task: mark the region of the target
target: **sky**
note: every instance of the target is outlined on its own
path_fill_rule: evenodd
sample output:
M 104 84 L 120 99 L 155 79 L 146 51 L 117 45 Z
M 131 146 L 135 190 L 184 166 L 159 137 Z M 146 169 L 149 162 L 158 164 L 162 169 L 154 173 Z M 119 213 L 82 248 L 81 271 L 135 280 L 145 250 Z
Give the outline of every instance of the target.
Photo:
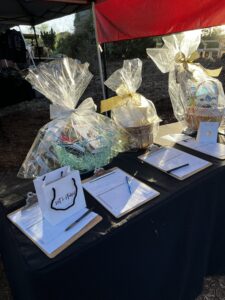
M 68 31 L 69 32 L 73 32 L 74 28 L 73 24 L 74 22 L 74 14 L 63 17 L 42 23 L 43 24 L 47 24 L 49 29 L 52 27 L 56 33 Z M 20 26 L 21 29 L 23 33 L 29 33 L 31 32 L 30 27 L 31 26 Z M 37 24 L 37 30 L 38 28 L 39 24 L 38 26 Z M 38 34 L 38 29 L 37 32 Z

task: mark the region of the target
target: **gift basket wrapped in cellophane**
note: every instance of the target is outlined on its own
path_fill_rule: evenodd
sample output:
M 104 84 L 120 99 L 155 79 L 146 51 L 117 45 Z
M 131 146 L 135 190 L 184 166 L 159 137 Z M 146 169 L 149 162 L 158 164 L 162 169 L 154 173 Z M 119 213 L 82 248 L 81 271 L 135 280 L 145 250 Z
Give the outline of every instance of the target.
M 217 122 L 221 123 L 224 115 L 225 101 L 223 88 L 221 82 L 213 77 L 217 77 L 222 69 L 211 70 L 205 69 L 201 64 L 194 62 L 200 57 L 197 50 L 201 40 L 201 30 L 194 30 L 163 37 L 164 45 L 161 49 L 147 49 L 147 53 L 163 73 L 169 72 L 169 92 L 175 116 L 178 121 L 183 121 L 187 127 L 187 132 L 191 133 L 197 131 L 201 121 L 210 122 Z
M 89 63 L 79 64 L 75 60 L 68 58 L 63 59 L 40 65 L 38 68 L 29 70 L 29 74 L 26 78 L 33 86 L 37 90 L 47 97 L 52 103 L 50 106 L 50 116 L 52 120 L 42 128 L 40 130 L 18 173 L 18 177 L 32 178 L 46 173 L 61 166 L 67 165 L 84 173 L 106 165 L 115 156 L 120 152 L 126 150 L 127 142 L 127 135 L 123 129 L 119 127 L 116 123 L 106 116 L 96 113 L 96 106 L 91 98 L 87 98 L 76 108 L 79 99 L 90 82 L 92 75 L 88 69 Z
M 151 145 L 155 136 L 157 133 L 160 120 L 157 115 L 155 107 L 152 101 L 148 100 L 143 96 L 136 92 L 140 86 L 142 81 L 142 63 L 140 59 L 133 59 L 131 60 L 125 60 L 122 68 L 116 71 L 105 81 L 105 85 L 112 90 L 116 92 L 117 96 L 107 100 L 103 101 L 103 105 L 107 108 L 103 110 L 111 109 L 111 116 L 113 120 L 127 131 L 130 137 L 130 147 L 144 149 Z

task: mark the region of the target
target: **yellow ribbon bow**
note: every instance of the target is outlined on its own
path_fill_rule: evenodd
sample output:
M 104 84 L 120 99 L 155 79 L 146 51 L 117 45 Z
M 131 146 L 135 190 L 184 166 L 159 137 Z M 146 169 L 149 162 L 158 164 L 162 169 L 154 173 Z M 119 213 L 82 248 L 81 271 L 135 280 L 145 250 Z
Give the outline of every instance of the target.
M 139 101 L 140 96 L 139 95 L 139 94 L 135 92 L 131 92 L 126 86 L 122 85 L 116 90 L 117 96 L 112 97 L 101 101 L 101 107 L 100 109 L 101 113 L 112 110 L 114 108 L 122 106 L 126 104 L 131 98 L 135 101 Z
M 201 57 L 197 51 L 195 51 L 188 57 L 186 57 L 184 53 L 180 52 L 177 53 L 175 57 L 175 62 L 178 63 L 183 64 L 183 66 L 185 70 L 188 70 L 188 64 L 194 64 L 194 61 Z M 217 69 L 207 69 L 200 65 L 199 65 L 207 75 L 213 77 L 217 77 L 219 76 L 222 69 L 222 67 Z

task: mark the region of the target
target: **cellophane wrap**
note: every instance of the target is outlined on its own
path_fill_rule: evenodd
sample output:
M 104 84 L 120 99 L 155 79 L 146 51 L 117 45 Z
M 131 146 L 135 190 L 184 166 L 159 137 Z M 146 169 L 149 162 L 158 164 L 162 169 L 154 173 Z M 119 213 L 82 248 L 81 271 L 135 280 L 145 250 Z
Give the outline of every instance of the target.
M 157 134 L 160 120 L 158 116 L 153 102 L 147 99 L 142 95 L 137 92 L 142 82 L 142 61 L 139 59 L 134 59 L 130 60 L 124 60 L 122 68 L 117 70 L 105 81 L 105 85 L 112 90 L 116 92 L 117 96 L 121 97 L 121 105 L 111 110 L 111 116 L 114 121 L 122 127 L 130 134 L 131 144 L 130 143 L 131 148 L 145 148 L 153 143 L 153 137 Z
M 44 174 L 52 170 L 62 166 L 69 165 L 74 169 L 86 172 L 99 168 L 109 163 L 111 159 L 126 148 L 127 137 L 123 129 L 119 128 L 111 119 L 103 115 L 96 113 L 96 106 L 91 98 L 87 98 L 76 108 L 79 99 L 91 80 L 92 75 L 88 69 L 89 63 L 81 64 L 70 58 L 63 58 L 63 59 L 40 65 L 37 69 L 30 69 L 26 79 L 33 85 L 33 87 L 47 97 L 53 103 L 50 107 L 50 116 L 52 120 L 38 131 L 39 132 L 19 171 L 18 176 L 25 178 L 33 178 Z
M 164 45 L 161 49 L 147 49 L 147 53 L 149 56 L 163 73 L 169 72 L 169 78 L 168 89 L 173 108 L 174 114 L 178 121 L 183 121 L 190 131 L 197 131 L 200 121 L 216 121 L 221 122 L 224 114 L 225 100 L 223 88 L 220 81 L 208 75 L 209 71 L 199 64 L 193 61 L 200 56 L 196 53 L 201 40 L 201 31 L 199 30 L 185 32 L 163 37 Z

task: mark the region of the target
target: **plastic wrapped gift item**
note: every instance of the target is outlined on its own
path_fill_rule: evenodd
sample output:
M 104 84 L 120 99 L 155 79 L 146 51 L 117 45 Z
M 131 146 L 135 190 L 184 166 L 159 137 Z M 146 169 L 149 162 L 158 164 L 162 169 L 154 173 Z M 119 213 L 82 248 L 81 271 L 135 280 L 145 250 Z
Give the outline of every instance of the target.
M 69 165 L 73 168 L 85 173 L 101 167 L 109 163 L 112 158 L 121 152 L 127 149 L 127 135 L 124 130 L 117 125 L 113 120 L 103 115 L 96 113 L 96 106 L 91 98 L 87 98 L 76 108 L 76 104 L 92 76 L 88 69 L 88 64 L 79 64 L 71 59 L 65 58 L 62 60 L 53 62 L 42 65 L 33 71 L 31 69 L 27 79 L 32 83 L 34 87 L 51 100 L 53 104 L 50 108 L 50 113 L 53 120 L 40 129 L 38 134 L 19 171 L 18 176 L 26 178 L 33 178 L 46 173 L 61 166 Z
M 208 80 L 200 83 L 201 84 L 194 83 L 190 86 L 188 96 L 188 100 L 184 119 L 188 128 L 193 131 L 197 131 L 199 126 L 200 122 L 217 122 L 221 124 L 224 114 L 224 108 L 223 104 L 219 103 L 218 102 L 219 91 L 218 86 L 216 82 L 212 80 Z
M 105 82 L 106 86 L 116 92 L 117 96 L 107 100 L 112 102 L 107 102 L 111 111 L 111 116 L 114 121 L 125 129 L 129 133 L 130 139 L 130 148 L 146 148 L 153 143 L 154 136 L 157 134 L 159 122 L 161 121 L 158 117 L 154 104 L 152 102 L 136 92 L 140 86 L 142 81 L 141 71 L 142 73 L 142 63 L 140 59 L 133 59 L 131 60 L 125 60 L 122 68 L 114 72 Z
M 201 30 L 196 30 L 163 37 L 164 44 L 163 48 L 157 49 L 147 49 L 147 53 L 163 73 L 169 72 L 169 93 L 173 108 L 174 114 L 178 121 L 185 121 L 189 132 L 196 131 L 200 121 L 212 121 L 216 120 L 220 122 L 222 121 L 225 104 L 225 98 L 223 88 L 221 82 L 213 77 L 217 77 L 222 69 L 210 70 L 206 69 L 194 61 L 199 58 L 197 50 L 201 40 Z

